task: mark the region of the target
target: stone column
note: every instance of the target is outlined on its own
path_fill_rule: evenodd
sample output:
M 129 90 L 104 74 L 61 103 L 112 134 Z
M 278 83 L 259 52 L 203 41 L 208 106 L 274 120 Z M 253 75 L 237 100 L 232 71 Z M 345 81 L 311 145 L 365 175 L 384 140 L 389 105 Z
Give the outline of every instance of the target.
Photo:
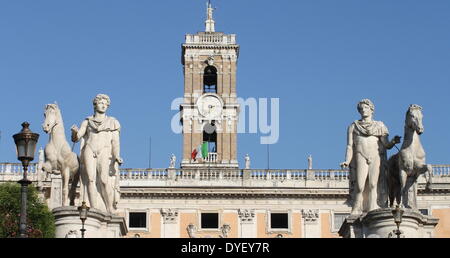
M 162 238 L 179 238 L 180 236 L 178 218 L 178 210 L 174 209 L 161 209 L 162 221 L 163 225 L 162 226 Z
M 257 226 L 256 222 L 255 211 L 253 210 L 243 209 L 239 209 L 238 212 L 239 217 L 240 221 L 240 238 L 256 238 L 257 236 Z
M 303 238 L 321 238 L 321 226 L 319 222 L 319 218 L 320 218 L 318 209 L 303 209 L 302 212 Z

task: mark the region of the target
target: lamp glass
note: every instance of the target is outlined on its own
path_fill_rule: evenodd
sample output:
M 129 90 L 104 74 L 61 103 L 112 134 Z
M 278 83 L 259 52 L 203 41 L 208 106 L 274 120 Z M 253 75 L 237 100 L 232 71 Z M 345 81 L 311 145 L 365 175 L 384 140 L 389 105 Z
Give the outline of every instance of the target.
M 81 210 L 80 208 L 80 219 L 87 219 L 87 210 L 86 208 L 82 208 Z
M 39 134 L 36 134 L 32 132 L 29 128 L 29 123 L 25 122 L 22 125 L 22 130 L 17 134 L 13 135 L 14 140 L 16 145 L 17 155 L 18 159 L 22 161 L 22 162 L 27 161 L 33 161 L 37 143 L 37 142 L 39 138 Z
M 394 218 L 394 219 L 396 223 L 400 223 L 402 222 L 402 218 L 404 211 L 399 208 L 396 208 L 396 209 L 392 211 Z
M 36 146 L 37 142 L 31 139 L 28 141 L 27 150 L 27 158 L 30 158 L 28 159 L 32 160 L 34 159 L 35 149 L 36 151 Z
M 26 153 L 27 155 L 26 141 L 23 139 L 21 139 L 16 142 L 17 154 L 18 159 L 19 159 L 23 158 L 27 156 Z

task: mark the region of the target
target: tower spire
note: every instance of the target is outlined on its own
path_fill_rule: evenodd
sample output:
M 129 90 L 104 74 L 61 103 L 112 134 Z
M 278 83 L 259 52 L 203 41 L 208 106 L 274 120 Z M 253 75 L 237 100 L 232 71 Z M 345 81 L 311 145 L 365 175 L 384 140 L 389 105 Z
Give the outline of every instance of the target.
M 205 27 L 206 25 L 205 31 L 208 32 L 215 32 L 215 22 L 213 18 L 213 13 L 214 9 L 211 4 L 211 0 L 208 0 L 207 5 L 207 19 L 205 22 Z

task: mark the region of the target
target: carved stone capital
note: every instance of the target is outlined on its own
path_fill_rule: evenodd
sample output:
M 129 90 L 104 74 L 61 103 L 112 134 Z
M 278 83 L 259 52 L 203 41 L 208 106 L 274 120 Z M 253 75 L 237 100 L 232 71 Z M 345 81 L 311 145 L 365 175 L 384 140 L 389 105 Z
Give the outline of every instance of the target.
M 161 214 L 163 218 L 164 223 L 166 224 L 177 223 L 178 211 L 179 210 L 171 209 L 161 209 Z
M 255 215 L 255 211 L 253 210 L 244 209 L 240 209 L 239 208 L 238 213 L 241 223 L 253 223 L 254 221 Z
M 302 218 L 304 218 L 305 222 L 310 223 L 314 223 L 318 222 L 319 216 L 319 210 L 315 209 L 303 209 L 302 212 Z

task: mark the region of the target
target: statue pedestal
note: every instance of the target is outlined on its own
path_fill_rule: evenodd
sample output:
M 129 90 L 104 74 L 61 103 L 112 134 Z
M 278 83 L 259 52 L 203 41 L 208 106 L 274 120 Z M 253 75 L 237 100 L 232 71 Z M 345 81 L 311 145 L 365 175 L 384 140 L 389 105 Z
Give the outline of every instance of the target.
M 362 215 L 350 215 L 344 222 L 339 231 L 339 235 L 344 238 L 388 238 L 391 232 L 397 229 L 392 212 L 392 209 L 388 208 L 381 209 L 378 209 Z M 404 212 L 400 226 L 402 233 L 401 238 L 430 238 L 434 237 L 434 229 L 438 223 L 438 219 L 423 215 L 417 211 L 406 209 Z M 397 237 L 396 234 L 390 237 Z
M 120 238 L 126 235 L 128 231 L 125 218 L 113 215 L 94 209 L 90 209 L 85 223 L 85 238 Z M 52 212 L 55 217 L 56 230 L 55 235 L 56 238 L 81 238 L 81 231 L 82 225 L 77 207 L 72 206 L 68 207 L 62 207 L 53 209 Z

